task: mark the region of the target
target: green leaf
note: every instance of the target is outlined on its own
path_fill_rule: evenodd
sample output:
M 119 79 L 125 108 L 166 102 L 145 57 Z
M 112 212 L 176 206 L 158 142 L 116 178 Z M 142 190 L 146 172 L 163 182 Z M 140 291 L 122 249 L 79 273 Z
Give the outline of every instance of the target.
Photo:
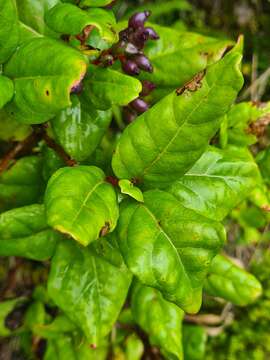
M 80 0 L 79 6 L 80 5 L 82 7 L 102 7 L 107 5 L 111 3 L 113 1 L 109 0 Z
M 140 182 L 144 182 L 145 187 L 165 187 L 171 182 L 178 179 L 188 171 L 204 152 L 209 141 L 218 129 L 223 115 L 227 112 L 243 83 L 243 79 L 239 69 L 239 65 L 241 58 L 238 45 L 221 60 L 207 69 L 204 76 L 201 81 L 194 80 L 192 84 L 192 91 L 187 89 L 179 95 L 174 92 L 167 96 L 138 118 L 124 130 L 116 149 L 112 162 L 114 172 L 118 178 L 135 179 Z
M 71 157 L 79 161 L 85 160 L 90 157 L 101 141 L 111 121 L 112 115 L 111 110 L 103 111 L 96 110 L 92 104 L 81 100 L 81 102 L 77 96 L 71 96 L 72 106 L 60 112 L 51 122 L 53 131 L 57 141 Z
M 182 349 L 182 331 L 181 331 L 183 315 L 184 315 L 183 311 L 173 304 L 163 299 L 161 295 L 158 291 L 148 287 L 139 284 L 133 289 L 131 305 L 134 319 L 145 332 L 149 335 L 150 343 L 154 346 L 160 347 L 162 353 L 166 359 L 177 360 L 175 359 L 183 360 Z
M 259 180 L 259 175 L 258 168 L 251 155 L 247 149 L 232 148 L 225 150 L 220 150 L 210 146 L 207 150 L 189 171 L 169 188 L 169 192 L 173 194 L 185 207 L 192 209 L 196 212 L 209 218 L 220 221 L 237 205 L 245 198 L 249 195 L 251 191 L 255 188 Z
M 19 33 L 18 20 L 16 8 L 14 0 L 0 0 L 0 64 L 4 63 L 12 54 L 16 49 L 19 37 Z
M 113 13 L 109 11 L 102 9 L 96 8 L 88 10 L 83 10 L 76 6 L 71 4 L 65 3 L 58 4 L 46 13 L 45 20 L 48 26 L 56 32 L 59 33 L 66 34 L 77 35 L 83 32 L 86 27 L 91 26 L 97 29 L 102 39 L 108 43 L 108 44 L 112 44 L 118 41 L 118 36 L 116 32 L 113 27 L 117 24 Z
M 187 360 L 204 360 L 205 358 L 206 347 L 207 335 L 205 330 L 203 327 L 195 325 L 183 325 L 183 339 L 184 359 Z
M 17 121 L 9 115 L 5 108 L 0 110 L 0 139 L 6 141 L 20 141 L 25 139 L 31 132 L 32 131 L 30 126 L 26 124 L 23 124 Z
M 163 17 L 176 11 L 188 11 L 192 10 L 192 6 L 189 4 L 187 0 L 166 0 L 166 2 L 164 2 L 148 3 L 147 6 L 144 4 L 141 6 L 136 5 L 131 10 L 127 9 L 127 11 L 125 14 L 125 18 L 129 18 L 134 12 L 136 9 L 136 12 L 144 11 L 147 8 L 147 10 L 151 12 L 151 21 L 155 22 Z
M 44 146 L 42 150 L 43 160 L 42 175 L 45 182 L 47 183 L 49 179 L 59 168 L 63 167 L 67 166 L 66 165 L 63 160 L 55 151 L 47 146 Z
M 258 153 L 256 160 L 260 169 L 260 171 L 264 180 L 266 184 L 270 185 L 270 147 L 267 147 L 266 149 Z
M 182 32 L 168 27 L 164 27 L 154 24 L 150 24 L 156 31 L 161 38 L 156 41 L 150 41 L 146 47 L 145 53 L 149 58 L 155 70 L 150 74 L 142 73 L 140 78 L 149 80 L 153 82 L 157 85 L 157 89 L 153 92 L 155 100 L 159 99 L 191 80 L 194 75 L 204 69 L 209 65 L 220 59 L 228 46 L 232 45 L 232 41 L 225 39 L 217 39 L 205 36 L 201 34 L 186 32 Z M 163 4 L 167 7 L 167 2 Z
M 48 287 L 49 293 L 54 302 L 59 306 L 76 325 L 82 329 L 91 344 L 99 345 L 103 338 L 111 331 L 112 327 L 118 316 L 126 297 L 131 279 L 131 277 L 124 265 L 117 267 L 101 256 L 97 254 L 93 247 L 82 248 L 72 241 L 67 240 L 59 244 L 55 255 L 52 261 L 51 271 L 49 277 Z
M 37 326 L 42 326 L 45 324 L 46 318 L 46 312 L 44 304 L 40 301 L 34 301 L 27 309 L 24 319 L 24 327 L 32 331 Z
M 24 303 L 25 299 L 23 298 L 14 298 L 16 299 L 8 300 L 4 301 L 0 303 L 0 336 L 2 337 L 6 337 L 10 335 L 11 333 L 11 331 L 5 326 L 5 322 L 6 318 L 16 307 L 21 305 Z
M 48 38 L 43 37 L 41 38 L 35 38 L 22 45 L 11 58 L 4 68 L 4 74 L 13 79 L 15 88 L 15 95 L 12 102 L 7 105 L 7 109 L 10 115 L 20 122 L 33 124 L 45 122 L 52 118 L 59 111 L 71 105 L 70 96 L 71 89 L 81 81 L 86 71 L 87 62 L 84 56 L 78 51 L 58 41 Z
M 262 293 L 262 288 L 260 283 L 254 276 L 243 269 L 237 266 L 227 258 L 221 255 L 217 255 L 213 260 L 206 280 L 204 286 L 205 291 L 212 296 L 219 297 L 231 302 L 236 305 L 245 306 L 255 301 Z
M 88 342 L 83 339 L 75 339 L 68 335 L 61 334 L 55 339 L 49 339 L 46 349 L 44 360 L 105 360 L 107 356 L 107 344 L 102 344 L 102 346 L 97 349 L 93 349 L 89 346 Z
M 40 34 L 49 35 L 53 35 L 53 31 L 49 30 L 45 23 L 44 18 L 45 13 L 51 8 L 61 1 L 59 0 L 16 0 L 18 15 L 21 22 L 28 27 L 33 30 Z
M 48 227 L 45 216 L 44 207 L 43 205 L 36 204 L 10 210 L 1 214 L 0 217 L 0 256 L 19 256 L 35 260 L 43 261 L 48 259 L 53 255 L 57 241 L 61 239 L 61 235 Z
M 84 79 L 85 92 L 96 107 L 99 109 L 105 110 L 112 107 L 113 105 L 124 106 L 126 105 L 139 96 L 140 91 L 141 93 L 142 87 L 141 82 L 137 79 L 114 70 L 101 68 L 94 65 L 90 65 L 85 80 Z
M 143 194 L 139 188 L 135 186 L 134 185 L 131 181 L 123 179 L 119 181 L 119 185 L 122 194 L 126 194 L 138 201 L 140 202 L 144 202 Z
M 250 125 L 265 116 L 270 115 L 270 102 L 262 105 L 258 105 L 251 102 L 244 102 L 234 105 L 230 110 L 227 115 L 227 143 L 232 144 L 238 146 L 246 146 L 251 145 L 257 142 L 257 136 L 250 131 Z
M 120 208 L 120 216 L 118 224 L 118 244 L 123 257 L 130 271 L 144 284 L 159 289 L 166 299 L 175 303 L 185 311 L 193 313 L 198 311 L 201 304 L 202 284 L 212 260 L 223 244 L 225 236 L 225 232 L 222 225 L 212 220 L 206 218 L 185 207 L 175 198 L 171 194 L 158 190 L 154 190 L 144 193 L 144 204 L 129 200 L 124 202 Z
M 108 232 L 113 231 L 116 225 L 119 211 L 115 191 L 111 184 L 107 183 L 103 171 L 96 167 L 92 166 L 78 166 L 73 168 L 67 167 L 59 169 L 50 179 L 47 188 L 45 196 L 45 201 L 48 224 L 59 231 L 70 235 L 81 244 L 85 246 L 98 238 L 103 231 Z
M 35 322 L 33 329 L 34 334 L 40 337 L 48 339 L 57 339 L 62 334 L 67 333 L 71 333 L 77 330 L 77 328 L 73 322 L 68 318 L 64 315 L 58 315 L 51 323 L 43 325 L 39 323 Z
M 13 96 L 14 92 L 14 88 L 13 83 L 9 78 L 0 75 L 0 95 L 1 93 L 0 102 L 0 109 L 8 102 L 10 101 Z
M 30 157 L 25 157 L 18 160 L 8 169 L 0 175 L 0 212 L 13 208 L 31 204 L 39 201 L 44 189 L 44 185 L 41 173 L 42 159 L 37 156 L 28 156 Z
M 144 345 L 141 339 L 134 333 L 130 335 L 129 335 L 126 340 L 125 343 L 125 350 L 126 360 L 139 360 L 142 358 L 144 351 Z

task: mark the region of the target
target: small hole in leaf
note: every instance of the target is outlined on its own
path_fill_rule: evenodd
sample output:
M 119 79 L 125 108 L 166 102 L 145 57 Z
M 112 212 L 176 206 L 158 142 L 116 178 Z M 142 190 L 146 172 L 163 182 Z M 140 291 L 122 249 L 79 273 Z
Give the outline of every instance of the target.
M 46 90 L 46 95 L 49 96 L 49 92 L 50 91 Z

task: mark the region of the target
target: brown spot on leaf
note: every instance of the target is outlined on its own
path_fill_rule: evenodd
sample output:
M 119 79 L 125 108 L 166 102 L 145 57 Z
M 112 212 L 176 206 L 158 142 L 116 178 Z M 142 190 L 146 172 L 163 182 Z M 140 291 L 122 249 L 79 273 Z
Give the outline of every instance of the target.
M 270 114 L 268 114 L 260 118 L 256 121 L 250 124 L 246 131 L 248 134 L 252 134 L 256 136 L 256 137 L 260 137 L 263 136 L 267 128 L 270 123 Z
M 264 205 L 260 208 L 263 210 L 267 212 L 270 212 L 270 205 Z
M 188 82 L 183 86 L 177 89 L 176 92 L 177 96 L 181 95 L 182 94 L 186 91 L 194 92 L 200 88 L 201 88 L 202 84 L 203 83 L 201 83 L 204 76 L 205 76 L 206 70 L 203 70 L 197 74 Z
M 105 222 L 105 224 L 101 229 L 99 235 L 99 237 L 103 237 L 107 235 L 108 234 L 110 230 L 110 226 L 109 222 Z

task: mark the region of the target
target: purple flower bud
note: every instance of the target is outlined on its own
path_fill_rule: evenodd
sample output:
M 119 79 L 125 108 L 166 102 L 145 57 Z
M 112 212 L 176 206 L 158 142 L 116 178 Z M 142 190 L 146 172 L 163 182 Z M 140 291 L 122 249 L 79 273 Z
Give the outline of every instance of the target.
M 135 45 L 139 50 L 143 49 L 144 45 L 145 47 L 145 42 L 147 41 L 149 37 L 147 31 L 146 33 L 145 29 L 146 28 L 140 27 L 130 36 L 129 41 Z
M 131 60 L 127 60 L 127 61 L 122 62 L 122 68 L 124 72 L 130 75 L 138 75 L 140 72 L 140 70 L 138 66 L 135 62 Z
M 137 115 L 134 110 L 131 109 L 127 107 L 126 106 L 123 110 L 123 112 L 124 118 L 127 123 L 131 123 L 132 122 L 136 119 Z
M 140 114 L 143 113 L 148 110 L 149 106 L 145 101 L 139 98 L 138 98 L 134 100 L 129 104 L 129 105 Z
M 143 80 L 142 83 L 142 90 L 140 94 L 140 96 L 146 96 L 150 94 L 156 87 L 156 85 L 151 82 L 147 80 Z
M 77 94 L 81 93 L 83 89 L 83 84 L 81 80 L 80 82 L 79 82 L 71 88 L 71 93 L 76 94 Z
M 145 12 L 140 12 L 133 14 L 129 20 L 129 27 L 136 29 L 137 28 L 144 25 L 144 24 L 147 19 L 151 14 L 151 12 L 149 11 L 143 11 Z
M 147 33 L 149 37 L 149 39 L 154 40 L 158 40 L 160 37 L 159 36 L 154 29 L 150 27 L 146 27 L 145 30 Z
M 132 43 L 128 43 L 125 48 L 125 52 L 129 54 L 138 54 L 139 52 L 138 48 L 134 45 Z
M 133 58 L 133 61 L 137 64 L 139 68 L 143 70 L 151 73 L 152 71 L 153 73 L 153 68 L 148 58 L 145 56 L 141 54 L 137 55 L 136 54 Z

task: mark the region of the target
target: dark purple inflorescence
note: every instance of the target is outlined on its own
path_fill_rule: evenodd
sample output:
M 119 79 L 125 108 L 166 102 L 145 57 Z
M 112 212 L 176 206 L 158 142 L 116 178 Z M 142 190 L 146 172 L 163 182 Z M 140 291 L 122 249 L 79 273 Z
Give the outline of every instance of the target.
M 145 23 L 150 15 L 150 11 L 145 11 L 143 12 L 138 12 L 131 16 L 128 23 L 128 27 L 119 33 L 119 42 L 117 45 L 119 55 L 120 54 L 119 58 L 122 66 L 122 70 L 129 75 L 136 76 L 142 71 L 153 73 L 153 67 L 148 58 L 144 55 L 143 50 L 147 41 L 150 40 L 157 40 L 160 38 L 153 28 L 149 27 L 145 27 Z M 147 96 L 156 88 L 154 84 L 147 80 L 143 80 L 142 83 L 142 90 L 140 94 L 140 97 L 134 100 L 125 108 L 123 113 L 126 121 L 130 122 L 134 121 L 138 114 L 145 112 L 149 107 L 146 101 L 141 98 Z

